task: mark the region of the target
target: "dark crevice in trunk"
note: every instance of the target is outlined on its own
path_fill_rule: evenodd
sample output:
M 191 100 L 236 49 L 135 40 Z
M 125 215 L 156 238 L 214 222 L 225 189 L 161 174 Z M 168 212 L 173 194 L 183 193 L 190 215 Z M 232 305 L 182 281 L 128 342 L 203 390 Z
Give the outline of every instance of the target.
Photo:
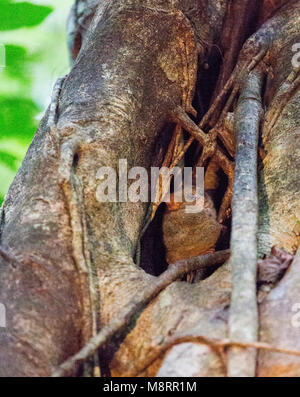
M 166 270 L 168 265 L 167 264 L 165 258 L 166 251 L 163 243 L 162 232 L 162 222 L 163 216 L 165 209 L 165 204 L 162 204 L 159 208 L 154 219 L 149 226 L 144 235 L 141 242 L 142 246 L 141 267 L 148 273 L 155 276 L 158 276 Z
M 141 268 L 151 275 L 158 276 L 167 269 L 168 264 L 166 261 L 166 249 L 163 242 L 162 223 L 166 206 L 163 202 L 159 208 L 154 219 L 150 224 L 143 236 L 141 240 Z M 193 107 L 197 110 L 197 117 L 190 115 L 194 122 L 198 124 L 209 108 L 218 78 L 221 70 L 222 60 L 221 54 L 219 48 L 213 47 L 211 53 L 204 62 L 199 63 L 197 81 L 193 103 Z M 162 154 L 165 154 L 173 132 L 175 127 L 172 123 L 164 127 L 155 148 L 152 165 L 157 166 L 161 166 L 163 158 Z M 219 209 L 228 185 L 228 177 L 220 170 L 218 173 L 220 183 L 216 191 L 209 192 L 217 210 Z M 194 167 L 201 153 L 198 141 L 194 141 L 188 150 L 185 155 L 185 167 Z M 225 221 L 223 230 L 216 246 L 216 251 L 229 248 L 231 225 L 231 219 Z M 218 267 L 209 270 L 207 277 L 215 271 Z M 187 141 L 189 137 L 188 133 L 184 131 L 184 139 Z M 222 142 L 219 142 L 220 147 L 224 148 Z

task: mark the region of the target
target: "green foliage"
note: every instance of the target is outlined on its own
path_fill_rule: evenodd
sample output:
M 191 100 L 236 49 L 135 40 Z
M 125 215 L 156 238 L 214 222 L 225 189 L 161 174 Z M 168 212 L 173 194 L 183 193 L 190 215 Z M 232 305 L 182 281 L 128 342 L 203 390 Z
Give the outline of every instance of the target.
M 36 117 L 40 110 L 31 98 L 25 96 L 29 96 L 30 82 L 30 76 L 28 69 L 30 59 L 25 48 L 14 45 L 5 45 L 6 53 L 6 67 L 1 74 L 8 83 L 8 88 L 16 85 L 19 96 L 13 95 L 2 88 L 0 95 L 0 197 L 0 205 L 7 190 L 16 172 L 20 165 L 37 125 Z
M 0 112 L 0 205 L 23 159 L 29 144 L 38 125 L 37 116 L 42 110 L 35 102 L 32 98 L 33 62 L 38 58 L 37 54 L 33 53 L 26 47 L 13 43 L 5 43 L 5 54 L 6 64 L 3 70 L 0 69 Z M 52 7 L 38 5 L 27 2 L 14 2 L 11 0 L 0 0 L 0 30 L 5 31 L 23 28 L 31 28 L 41 23 L 52 11 Z
M 1 111 L 0 118 L 1 134 L 1 138 L 8 137 L 14 137 L 27 144 L 30 142 L 32 135 L 37 125 L 36 121 L 34 118 L 38 113 L 39 110 L 35 103 L 32 100 L 23 98 L 11 98 L 3 96 L 2 98 L 0 95 L 0 105 Z
M 66 42 L 65 23 L 71 6 L 75 0 L 34 0 L 34 4 L 26 1 L 0 0 L 0 52 L 5 45 L 6 66 L 0 70 L 0 205 L 17 171 L 20 166 L 36 130 L 42 114 L 49 103 L 52 88 L 56 78 L 67 73 L 69 69 Z
M 1 31 L 17 29 L 21 27 L 30 27 L 35 26 L 41 23 L 52 11 L 52 7 L 43 6 L 37 5 L 27 2 L 14 3 L 10 1 L 6 0 L 1 0 L 0 4 L 1 8 L 0 29 Z
M 24 84 L 28 84 L 30 77 L 28 69 L 28 63 L 31 59 L 26 48 L 12 44 L 5 44 L 6 63 L 6 67 L 3 72 L 8 77 L 17 79 Z
M 0 106 L 1 110 L 0 115 L 0 126 L 1 130 L 0 145 L 0 206 L 16 172 L 20 166 L 28 146 L 36 128 L 37 124 L 35 117 L 39 110 L 35 103 L 32 100 L 23 98 L 11 98 L 3 96 L 0 96 Z

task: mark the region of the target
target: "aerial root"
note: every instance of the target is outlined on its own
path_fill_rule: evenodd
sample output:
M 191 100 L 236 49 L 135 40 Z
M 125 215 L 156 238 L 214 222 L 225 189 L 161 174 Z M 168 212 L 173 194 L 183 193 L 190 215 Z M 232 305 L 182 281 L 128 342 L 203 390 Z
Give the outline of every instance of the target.
M 250 62 L 244 61 L 239 62 L 234 70 L 223 88 L 217 96 L 211 105 L 209 109 L 202 119 L 199 126 L 202 128 L 208 126 L 212 128 L 218 125 L 222 124 L 222 121 L 233 104 L 234 100 L 237 96 L 239 92 L 242 85 L 248 77 L 251 71 L 264 59 L 266 55 L 268 50 L 268 45 L 263 48 L 259 49 L 256 55 L 252 58 Z M 217 121 L 211 125 L 212 121 L 212 117 Z M 228 98 L 225 102 L 226 96 Z M 266 63 L 264 67 L 267 67 Z M 224 101 L 225 105 L 223 106 Z
M 191 106 L 185 110 L 181 105 L 174 108 L 169 115 L 170 121 L 175 123 L 176 127 L 163 162 L 163 167 L 167 167 L 171 174 L 174 169 L 181 161 L 189 148 L 196 138 L 202 148 L 202 152 L 196 166 L 203 167 L 209 159 L 214 159 L 219 165 L 228 178 L 228 187 L 219 210 L 218 219 L 221 223 L 231 215 L 230 209 L 233 190 L 234 164 L 226 155 L 218 145 L 217 138 L 219 137 L 229 154 L 233 156 L 235 151 L 234 144 L 234 137 L 228 137 L 229 131 L 226 129 L 226 136 L 223 137 L 225 120 L 239 94 L 242 85 L 249 75 L 252 70 L 263 60 L 267 52 L 267 47 L 259 50 L 256 55 L 248 63 L 244 61 L 238 64 L 222 90 L 216 98 L 207 112 L 198 125 L 189 117 L 188 113 L 193 114 L 195 117 L 197 113 Z M 167 192 L 162 190 L 161 177 L 157 184 L 156 193 L 156 197 L 153 204 L 150 220 L 154 218 L 156 212 L 164 197 Z M 182 129 L 186 130 L 191 136 L 185 144 L 182 139 Z M 204 132 L 204 127 L 210 127 L 208 133 Z M 217 122 L 211 125 L 213 117 Z M 221 109 L 224 102 L 225 101 L 224 109 Z M 171 183 L 171 176 L 168 182 Z
M 141 292 L 140 296 L 136 297 L 126 306 L 125 310 L 121 313 L 102 329 L 98 334 L 91 338 L 81 350 L 58 367 L 52 376 L 55 377 L 62 377 L 67 375 L 76 369 L 77 365 L 83 362 L 94 353 L 102 346 L 110 340 L 116 333 L 121 331 L 129 325 L 140 310 L 141 310 L 163 290 L 175 281 L 180 279 L 187 274 L 193 271 L 213 266 L 218 264 L 222 264 L 229 259 L 230 254 L 230 250 L 225 250 L 206 255 L 201 256 L 180 261 L 168 267 L 168 269 L 153 281 Z
M 61 144 L 61 150 L 58 170 L 59 178 L 58 182 L 63 192 L 70 219 L 70 224 L 72 231 L 72 252 L 77 271 L 83 299 L 83 316 L 84 320 L 83 327 L 83 336 L 87 340 L 90 334 L 96 335 L 97 331 L 97 316 L 96 303 L 99 297 L 94 286 L 94 279 L 93 270 L 91 267 L 91 259 L 87 239 L 87 227 L 85 213 L 83 189 L 80 180 L 77 176 L 75 170 L 75 159 L 76 155 L 80 149 L 82 140 L 79 137 L 67 136 L 67 140 Z M 99 377 L 101 372 L 98 360 L 98 355 L 94 354 L 92 363 L 85 362 L 83 371 L 85 376 L 90 376 Z
M 226 218 L 230 216 L 230 209 L 233 187 L 234 163 L 228 159 L 221 149 L 217 144 L 218 129 L 213 129 L 207 134 L 198 126 L 194 122 L 181 107 L 177 106 L 170 115 L 170 119 L 186 130 L 191 136 L 181 152 L 177 153 L 173 158 L 173 162 L 169 166 L 169 170 L 172 170 L 181 159 L 188 148 L 195 138 L 203 147 L 202 154 L 197 166 L 200 167 L 204 166 L 207 160 L 211 158 L 214 158 L 228 178 L 228 188 L 226 192 L 219 212 L 218 219 L 222 223 Z M 174 150 L 174 146 L 172 140 L 166 156 L 167 159 L 171 158 L 170 151 Z M 231 103 L 234 99 L 237 93 L 237 90 L 233 90 L 233 95 L 230 96 L 229 102 Z M 161 201 L 158 201 L 158 206 Z
M 238 97 L 242 86 L 252 71 L 256 68 L 258 64 L 262 62 L 267 53 L 267 47 L 259 50 L 256 56 L 254 56 L 250 62 L 241 62 L 235 69 L 222 90 L 216 98 L 207 112 L 199 124 L 199 128 L 209 127 L 210 129 L 206 135 L 211 136 L 210 145 L 212 146 L 206 148 L 204 139 L 204 143 L 201 156 L 197 163 L 197 166 L 204 166 L 206 162 L 209 158 L 213 159 L 221 168 L 228 178 L 228 187 L 221 204 L 218 215 L 218 221 L 222 223 L 226 219 L 231 216 L 231 204 L 233 191 L 234 169 L 234 164 L 217 145 L 217 137 L 221 140 L 229 154 L 233 157 L 235 153 L 235 142 L 233 129 L 224 128 L 228 114 L 232 109 L 236 100 Z M 222 105 L 225 100 L 225 104 L 222 110 Z M 217 121 L 213 124 L 213 119 Z
M 228 339 L 220 339 L 210 338 L 202 335 L 192 334 L 188 334 L 186 335 L 181 335 L 175 336 L 166 340 L 164 344 L 160 348 L 155 356 L 150 359 L 146 364 L 145 362 L 144 368 L 139 372 L 141 372 L 151 365 L 173 347 L 180 344 L 187 343 L 192 343 L 203 344 L 209 346 L 214 352 L 220 356 L 226 374 L 227 371 L 226 369 L 227 363 L 227 356 L 226 352 L 229 347 L 249 348 L 291 355 L 300 357 L 300 351 L 275 346 L 267 343 L 261 342 L 244 342 L 236 341 Z
M 209 145 L 211 140 L 207 134 L 199 127 L 193 121 L 183 109 L 182 107 L 178 106 L 171 112 L 170 119 L 174 122 L 178 124 L 194 137 L 202 146 Z
M 232 252 L 230 263 L 232 267 L 232 290 L 229 317 L 229 340 L 238 340 L 244 342 L 257 342 L 259 322 L 258 318 L 256 278 L 257 268 L 257 238 L 258 208 L 257 185 L 257 154 L 260 123 L 262 116 L 262 99 L 263 71 L 259 68 L 252 71 L 242 87 L 241 94 L 235 114 L 235 122 L 237 146 L 233 200 L 232 205 L 232 227 L 230 244 Z M 243 349 L 230 349 L 228 353 L 228 376 L 255 376 L 256 352 Z
M 220 150 L 218 150 L 215 155 L 216 162 L 219 164 L 228 179 L 228 184 L 227 189 L 223 198 L 218 214 L 218 222 L 222 223 L 231 216 L 231 204 L 233 192 L 234 176 L 234 162 L 230 161 L 224 153 Z

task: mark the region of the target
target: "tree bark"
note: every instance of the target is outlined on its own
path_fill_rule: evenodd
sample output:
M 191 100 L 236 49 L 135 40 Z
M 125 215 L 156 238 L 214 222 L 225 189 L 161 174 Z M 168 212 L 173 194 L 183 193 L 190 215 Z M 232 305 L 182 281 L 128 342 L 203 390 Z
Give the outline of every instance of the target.
M 193 113 L 192 103 L 197 81 L 197 74 L 221 41 L 228 1 L 216 0 L 153 0 L 83 1 L 76 2 L 69 25 L 69 46 L 74 64 L 71 71 L 55 90 L 52 103 L 45 115 L 1 209 L 0 224 L 0 302 L 6 305 L 7 328 L 1 332 L 0 376 L 49 376 L 60 364 L 79 351 L 86 343 L 148 290 L 158 280 L 135 264 L 135 254 L 147 209 L 146 203 L 102 202 L 97 201 L 98 171 L 101 166 L 111 166 L 120 177 L 119 159 L 128 159 L 128 168 L 139 166 L 147 169 L 162 162 L 157 149 L 165 153 L 171 137 L 174 110 L 180 106 L 185 113 Z M 225 264 L 204 280 L 194 284 L 178 281 L 165 288 L 128 326 L 93 357 L 96 366 L 99 357 L 101 369 L 113 376 L 174 376 L 227 376 L 224 354 L 211 346 L 188 343 L 172 347 L 170 353 L 160 354 L 170 335 L 202 335 L 224 340 L 228 331 L 228 316 L 232 290 L 231 265 Z M 264 95 L 264 105 L 267 111 L 261 138 L 266 155 L 259 170 L 259 218 L 258 241 L 260 254 L 269 252 L 270 246 L 276 244 L 293 253 L 299 244 L 299 220 L 297 164 L 299 157 L 295 143 L 299 124 L 298 114 L 299 90 L 288 90 L 282 112 L 277 115 L 276 110 L 281 102 L 280 90 L 287 90 L 282 85 L 292 73 L 292 45 L 300 39 L 297 21 L 300 3 L 291 1 L 280 9 L 245 45 L 238 62 L 257 55 L 259 49 L 266 49 L 261 65 L 272 66 L 274 78 L 269 74 Z M 290 333 L 289 323 L 277 323 L 278 310 L 272 311 L 268 302 L 276 295 L 280 310 L 286 304 L 278 295 L 283 287 L 286 295 L 297 278 L 297 258 L 289 274 L 270 294 L 260 306 L 261 338 L 264 342 L 279 343 L 281 329 L 284 335 L 281 347 L 295 343 L 295 333 Z M 299 373 L 299 358 L 276 353 L 264 352 L 258 355 L 258 375 L 274 373 L 277 364 L 281 366 L 280 374 Z M 82 375 L 82 368 L 75 367 L 69 375 Z M 191 350 L 198 361 L 190 366 Z M 175 357 L 174 369 L 167 357 Z M 179 356 L 187 364 L 178 367 Z M 274 112 L 278 117 L 276 124 L 272 124 Z M 299 295 L 293 286 L 294 300 Z M 234 102 L 229 111 L 234 112 L 236 107 Z M 268 115 L 272 125 L 268 128 Z

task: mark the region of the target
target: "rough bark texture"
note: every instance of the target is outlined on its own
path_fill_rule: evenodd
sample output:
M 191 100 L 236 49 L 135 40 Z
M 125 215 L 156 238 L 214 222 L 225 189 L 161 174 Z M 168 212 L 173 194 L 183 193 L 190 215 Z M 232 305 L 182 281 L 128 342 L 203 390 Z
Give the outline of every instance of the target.
M 273 30 L 265 26 L 271 37 L 274 44 L 271 48 L 269 56 L 273 74 L 268 77 L 265 96 L 266 116 L 262 134 L 262 146 L 265 152 L 265 156 L 261 161 L 259 176 L 259 201 L 260 205 L 259 228 L 259 254 L 269 253 L 271 245 L 277 245 L 284 248 L 290 252 L 295 252 L 299 244 L 299 228 L 300 210 L 299 202 L 296 198 L 299 194 L 299 144 L 295 144 L 299 141 L 299 89 L 292 92 L 279 116 L 275 125 L 270 130 L 267 120 L 271 121 L 278 108 L 276 100 L 280 94 L 280 87 L 292 71 L 292 59 L 294 55 L 292 51 L 292 45 L 300 41 L 299 25 L 297 21 L 299 13 L 299 1 L 294 6 L 282 13 L 282 18 L 276 18 Z
M 225 251 L 220 251 L 210 255 L 203 255 L 199 257 L 192 258 L 172 264 L 169 268 L 151 283 L 146 290 L 135 296 L 133 300 L 129 303 L 124 311 L 105 327 L 81 349 L 78 353 L 62 364 L 58 370 L 53 375 L 57 377 L 62 376 L 73 370 L 76 365 L 87 358 L 100 347 L 105 343 L 107 343 L 110 339 L 130 325 L 136 315 L 163 290 L 173 282 L 183 277 L 189 272 L 199 270 L 203 270 L 216 265 L 222 264 L 229 258 L 230 254 L 229 250 Z
M 292 45 L 300 41 L 299 25 L 296 21 L 299 15 L 300 5 L 295 2 L 295 9 L 290 11 L 289 15 L 281 24 L 282 28 L 276 30 L 276 43 L 270 53 L 270 60 L 273 70 L 273 78 L 268 77 L 265 96 L 265 103 L 267 110 L 265 123 L 262 132 L 262 143 L 265 153 L 259 173 L 259 200 L 260 206 L 259 245 L 260 253 L 268 253 L 271 245 L 277 245 L 289 252 L 295 252 L 299 244 L 299 224 L 300 216 L 299 193 L 299 169 L 300 165 L 299 138 L 299 98 L 300 92 L 298 83 L 298 89 L 291 91 L 287 97 L 283 99 L 284 106 L 274 126 L 270 129 L 269 124 L 280 107 L 278 103 L 282 86 L 293 69 L 291 61 L 293 56 Z M 292 322 L 294 305 L 300 302 L 299 283 L 299 251 L 288 272 L 278 286 L 274 288 L 260 306 L 260 337 L 262 341 L 267 341 L 278 346 L 292 347 L 299 350 L 299 328 L 295 327 Z M 258 376 L 299 376 L 299 358 L 280 354 L 260 352 L 258 359 Z
M 151 277 L 134 265 L 133 258 L 140 229 L 146 208 L 141 203 L 99 203 L 96 199 L 96 173 L 101 165 L 117 168 L 118 159 L 128 158 L 128 167 L 139 166 L 149 168 L 154 145 L 173 108 L 178 105 L 189 107 L 195 83 L 197 68 L 197 34 L 206 43 L 213 44 L 214 37 L 220 34 L 224 9 L 221 2 L 213 2 L 204 7 L 200 1 L 195 4 L 195 25 L 206 29 L 194 30 L 186 15 L 191 7 L 191 2 L 135 1 L 124 1 L 119 2 L 101 1 L 95 17 L 73 68 L 63 84 L 59 100 L 57 126 L 50 129 L 45 116 L 3 205 L 1 227 L 1 246 L 20 260 L 15 267 L 1 259 L 1 301 L 7 305 L 8 329 L 2 338 L 5 346 L 1 351 L 0 375 L 49 375 L 53 368 L 78 349 L 93 333 L 93 309 L 97 316 L 97 328 L 104 325 L 124 308 L 131 299 L 151 281 Z M 94 286 L 96 297 L 89 296 Z M 73 180 L 68 186 L 66 181 L 68 177 Z
M 300 267 L 300 251 L 298 248 L 298 252 L 288 272 L 276 288 L 274 288 L 260 306 L 260 321 L 261 319 L 260 337 L 261 341 L 266 341 L 279 347 L 292 348 L 299 351 L 300 347 L 299 334 L 299 319 L 296 325 L 292 317 L 296 315 L 295 306 L 299 311 L 300 293 L 299 295 Z M 263 377 L 270 376 L 281 377 L 294 376 L 299 377 L 299 372 L 300 358 L 278 353 L 260 351 L 258 358 L 258 375 Z
M 95 199 L 98 185 L 97 172 L 100 166 L 112 166 L 118 174 L 118 159 L 128 159 L 128 167 L 141 166 L 147 169 L 159 161 L 159 156 L 152 155 L 158 142 L 165 151 L 170 137 L 170 115 L 180 105 L 186 113 L 190 113 L 199 66 L 206 62 L 215 46 L 220 43 L 228 2 L 219 0 L 121 0 L 117 1 L 101 0 L 94 12 L 94 2 L 79 1 L 74 9 L 79 15 L 71 27 L 70 44 L 74 66 L 57 91 L 57 103 L 50 107 L 41 123 L 24 161 L 6 197 L 0 216 L 0 241 L 2 253 L 0 257 L 0 300 L 7 308 L 7 328 L 1 332 L 0 376 L 48 376 L 60 364 L 83 347 L 87 341 L 112 320 L 157 280 L 133 263 L 147 207 L 144 203 L 101 203 Z M 140 313 L 123 334 L 111 341 L 99 355 L 102 366 L 114 376 L 164 376 L 227 376 L 223 354 L 209 346 L 192 343 L 179 344 L 161 355 L 163 344 L 171 336 L 195 334 L 223 340 L 228 333 L 228 316 L 232 290 L 231 267 L 226 263 L 206 279 L 193 285 L 179 280 L 167 287 Z M 262 159 L 259 174 L 259 253 L 268 253 L 272 244 L 276 244 L 291 252 L 299 245 L 298 163 L 300 157 L 295 143 L 299 133 L 299 89 L 290 92 L 276 123 L 269 129 L 265 120 L 261 137 L 266 156 Z M 291 1 L 288 7 L 283 6 L 245 45 L 239 60 L 251 59 L 264 49 L 263 64 L 272 66 L 274 78 L 269 74 L 264 95 L 266 118 L 273 115 L 281 87 L 291 73 L 292 44 L 300 41 L 298 24 L 299 2 Z M 260 305 L 260 340 L 285 347 L 300 347 L 296 329 L 290 327 L 291 303 L 300 301 L 298 290 L 299 254 L 291 266 L 289 272 Z M 299 374 L 299 358 L 271 352 L 259 352 L 257 375 Z M 273 2 L 265 1 L 265 8 L 274 12 Z M 81 16 L 86 23 L 87 30 L 79 23 Z M 278 321 L 284 315 L 287 321 Z M 178 366 L 177 359 L 185 365 Z
M 258 328 L 258 313 L 256 301 L 257 241 L 258 208 L 257 187 L 257 159 L 259 128 L 262 115 L 262 102 L 261 97 L 263 73 L 259 70 L 250 74 L 242 90 L 236 112 L 235 132 L 236 136 L 236 166 L 235 171 L 234 194 L 232 204 L 232 225 L 231 244 L 232 254 L 230 260 L 233 273 L 233 286 L 230 310 L 229 335 L 231 340 L 248 342 L 257 340 Z M 254 376 L 256 368 L 256 352 L 232 348 L 228 357 L 228 376 Z

